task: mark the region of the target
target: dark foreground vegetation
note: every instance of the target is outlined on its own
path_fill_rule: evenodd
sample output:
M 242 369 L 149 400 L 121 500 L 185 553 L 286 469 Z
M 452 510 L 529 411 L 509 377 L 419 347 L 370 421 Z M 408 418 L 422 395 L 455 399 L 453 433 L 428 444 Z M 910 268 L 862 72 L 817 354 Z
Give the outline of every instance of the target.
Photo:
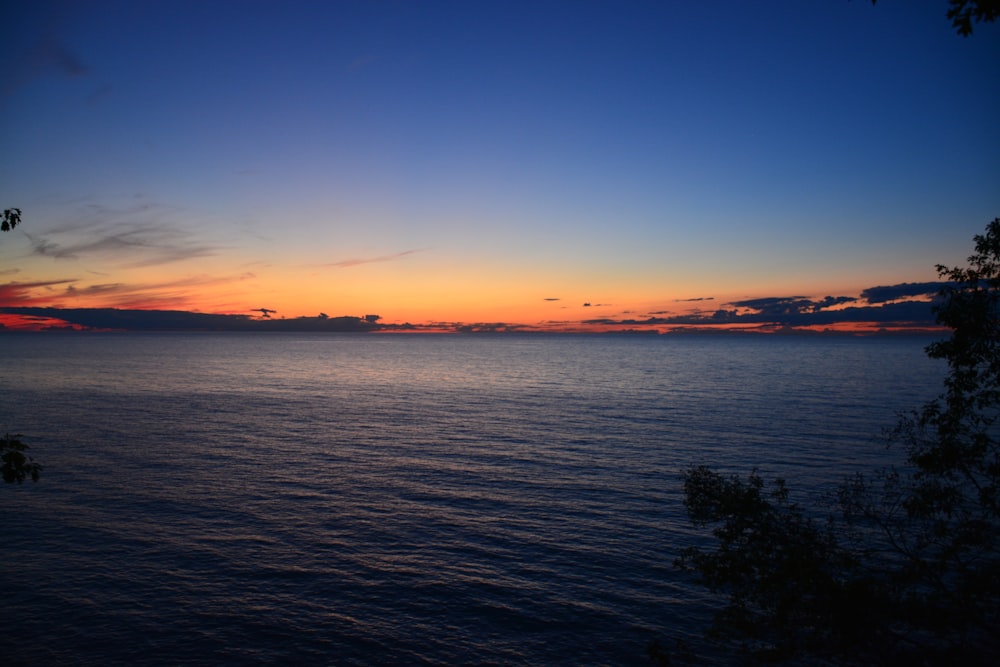
M 886 444 L 904 454 L 902 463 L 846 480 L 828 508 L 804 508 L 793 502 L 785 479 L 768 483 L 754 472 L 745 477 L 723 475 L 702 465 L 684 473 L 685 506 L 694 525 L 711 529 L 712 548 L 687 548 L 675 563 L 726 600 L 707 635 L 725 646 L 759 662 L 832 660 L 837 664 L 991 665 L 1000 651 L 1000 448 L 998 444 L 1000 406 L 1000 217 L 978 237 L 967 268 L 936 267 L 948 282 L 935 309 L 938 321 L 952 330 L 951 338 L 928 346 L 927 354 L 949 364 L 942 395 L 903 417 L 885 436 Z M 669 662 L 669 653 L 653 646 L 652 656 L 661 663 Z
M 21 440 L 21 434 L 12 435 L 7 433 L 0 440 L 0 465 L 4 482 L 9 483 L 21 483 L 28 478 L 38 482 L 42 466 L 26 453 L 30 447 Z

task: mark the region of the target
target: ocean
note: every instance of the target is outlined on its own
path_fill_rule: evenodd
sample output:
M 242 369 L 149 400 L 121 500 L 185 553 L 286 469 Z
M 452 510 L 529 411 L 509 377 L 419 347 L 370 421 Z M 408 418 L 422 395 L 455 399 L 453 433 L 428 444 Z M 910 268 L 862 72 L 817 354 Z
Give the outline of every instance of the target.
M 700 640 L 715 600 L 671 565 L 680 548 L 705 539 L 685 521 L 680 473 L 694 465 L 787 478 L 794 498 L 816 503 L 852 471 L 871 469 L 902 456 L 877 440 L 898 415 L 938 395 L 946 368 L 922 353 L 932 338 L 714 335 L 435 335 L 11 333 L 0 336 L 0 429 L 20 433 L 44 468 L 40 482 L 0 486 L 4 515 L 0 535 L 5 665 L 646 665 L 649 642 L 683 639 L 697 652 L 713 650 Z

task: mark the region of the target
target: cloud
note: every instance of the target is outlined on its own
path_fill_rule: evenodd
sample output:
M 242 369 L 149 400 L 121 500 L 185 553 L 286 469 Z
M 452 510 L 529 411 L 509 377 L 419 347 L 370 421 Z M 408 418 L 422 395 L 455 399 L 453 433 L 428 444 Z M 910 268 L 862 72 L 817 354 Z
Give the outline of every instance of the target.
M 841 296 L 839 297 L 827 296 L 822 300 L 816 303 L 817 309 L 831 308 L 846 303 L 856 302 L 858 299 L 853 297 Z
M 790 297 L 766 297 L 733 302 L 729 305 L 739 308 L 746 308 L 763 312 L 787 312 L 794 310 L 811 307 L 814 303 L 804 296 L 794 296 Z
M 164 206 L 145 201 L 130 207 L 118 209 L 90 203 L 72 223 L 40 233 L 25 233 L 31 243 L 33 254 L 54 259 L 74 259 L 86 261 L 95 258 L 121 267 L 134 268 L 167 264 L 199 257 L 211 256 L 219 253 L 220 247 L 198 240 L 197 235 L 171 219 L 179 213 Z
M 712 301 L 716 297 L 695 297 L 697 298 L 677 299 L 673 300 L 676 302 L 689 302 Z
M 889 286 L 879 286 L 868 288 L 861 293 L 861 297 L 871 303 L 880 303 L 888 301 L 892 301 L 906 297 L 921 296 L 925 297 L 936 296 L 938 292 L 950 283 L 944 282 L 925 282 L 921 283 L 905 283 Z
M 216 246 L 193 242 L 183 231 L 174 228 L 152 225 L 135 225 L 121 224 L 112 229 L 93 229 L 89 239 L 81 240 L 72 239 L 61 241 L 59 234 L 44 235 L 28 235 L 34 254 L 59 259 L 87 259 L 97 257 L 104 261 L 110 261 L 126 268 L 135 268 L 162 265 L 195 258 L 215 255 L 219 251 Z
M 86 101 L 88 105 L 93 106 L 98 104 L 111 95 L 114 89 L 108 84 L 99 85 L 92 94 L 88 96 Z
M 844 296 L 837 297 L 827 296 L 819 300 L 815 300 L 800 296 L 790 297 L 767 297 L 733 302 L 729 305 L 739 309 L 746 309 L 766 317 L 782 317 L 805 313 L 814 313 L 835 306 L 856 301 L 856 298 Z
M 198 275 L 156 283 L 127 283 L 115 282 L 84 285 L 77 279 L 69 279 L 30 283 L 12 282 L 0 285 L 0 304 L 7 305 L 19 304 L 58 307 L 67 307 L 74 303 L 92 304 L 96 302 L 108 307 L 137 309 L 182 308 L 192 303 L 192 295 L 197 295 L 206 288 L 244 281 L 253 274 L 215 277 Z
M 352 258 L 322 265 L 324 266 L 339 268 L 346 268 L 366 264 L 392 261 L 427 250 L 427 248 L 420 248 L 416 249 L 412 249 L 392 254 L 373 257 L 361 258 Z
M 364 56 L 358 57 L 348 64 L 347 71 L 352 72 L 365 68 L 376 60 L 375 56 L 368 55 Z
M 545 297 L 547 298 L 543 298 L 543 300 L 549 302 L 554 302 L 562 300 L 560 299 L 562 298 L 554 297 Z
M 52 76 L 60 78 L 80 78 L 89 75 L 89 67 L 59 39 L 51 35 L 39 39 L 34 45 L 21 53 L 19 58 L 8 64 L 7 73 L 3 78 L 2 93 L 3 97 L 10 97 L 18 90 L 37 79 Z
M 78 309 L 23 307 L 0 307 L 0 314 L 17 315 L 28 318 L 56 320 L 91 329 L 142 331 L 316 331 L 359 332 L 377 330 L 382 326 L 363 318 L 350 316 L 330 317 L 303 317 L 287 319 L 254 319 L 244 314 L 214 314 L 175 310 L 123 309 L 107 308 L 82 308 Z
M 461 333 L 508 333 L 521 331 L 525 330 L 524 325 L 498 322 L 496 323 L 484 323 L 460 324 L 454 325 L 454 331 Z
M 743 313 L 738 311 L 721 309 L 712 314 L 710 318 L 704 317 L 700 318 L 700 323 L 729 324 L 764 324 L 788 327 L 803 326 L 828 326 L 837 324 L 867 322 L 916 326 L 933 326 L 935 321 L 930 303 L 909 301 L 875 306 L 854 306 L 836 310 L 827 310 L 815 308 L 790 309 L 779 312 L 772 309 Z
M 715 326 L 724 325 L 792 327 L 825 326 L 852 323 L 872 323 L 890 326 L 927 327 L 936 325 L 932 302 L 926 299 L 887 302 L 889 299 L 862 301 L 855 297 L 841 296 L 828 296 L 815 300 L 804 296 L 785 296 L 757 298 L 731 302 L 715 310 L 669 316 L 656 314 L 645 319 L 626 318 L 617 320 L 609 318 L 587 320 L 585 324 L 610 326 Z M 872 288 L 871 292 L 877 299 L 890 295 L 924 296 L 938 290 L 930 288 L 939 284 L 924 283 Z
M 12 282 L 0 285 L 0 303 L 7 305 L 18 303 L 27 305 L 50 302 L 53 292 L 53 288 L 57 286 L 70 285 L 76 280 L 70 279 L 30 282 L 26 283 Z M 37 295 L 38 290 L 43 290 L 47 294 Z

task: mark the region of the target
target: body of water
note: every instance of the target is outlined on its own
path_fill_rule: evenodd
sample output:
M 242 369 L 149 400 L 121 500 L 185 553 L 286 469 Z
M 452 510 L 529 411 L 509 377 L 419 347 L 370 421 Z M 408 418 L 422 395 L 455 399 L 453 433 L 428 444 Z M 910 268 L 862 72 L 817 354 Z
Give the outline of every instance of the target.
M 750 336 L 11 334 L 0 337 L 0 428 L 21 433 L 45 468 L 40 483 L 2 486 L 0 587 L 6 628 L 4 664 L 72 665 L 151 664 L 645 665 L 648 642 L 685 638 L 697 646 L 711 600 L 671 565 L 679 549 L 700 538 L 684 519 L 680 474 L 693 465 L 787 477 L 794 495 L 814 500 L 856 469 L 871 469 L 897 455 L 873 441 L 900 411 L 917 407 L 940 391 L 945 368 L 922 353 L 930 339 Z

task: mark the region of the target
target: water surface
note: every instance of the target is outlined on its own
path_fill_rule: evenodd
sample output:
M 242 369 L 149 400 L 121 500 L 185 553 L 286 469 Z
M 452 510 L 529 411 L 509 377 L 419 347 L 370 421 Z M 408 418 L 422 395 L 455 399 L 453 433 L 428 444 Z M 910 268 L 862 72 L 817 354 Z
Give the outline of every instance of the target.
M 80 665 L 89 664 L 645 664 L 645 648 L 653 638 L 686 637 L 696 644 L 708 610 L 706 594 L 670 566 L 678 549 L 697 538 L 684 519 L 678 476 L 685 467 L 705 463 L 721 469 L 786 476 L 803 496 L 817 497 L 855 469 L 874 467 L 893 455 L 872 440 L 903 411 L 936 395 L 945 369 L 922 354 L 928 339 L 689 336 L 431 336 L 204 334 L 2 335 L 0 428 L 21 432 L 45 467 L 40 483 L 0 488 L 7 511 L 0 536 L 6 567 L 0 576 L 6 617 L 16 619 L 16 640 L 4 649 L 14 664 Z

